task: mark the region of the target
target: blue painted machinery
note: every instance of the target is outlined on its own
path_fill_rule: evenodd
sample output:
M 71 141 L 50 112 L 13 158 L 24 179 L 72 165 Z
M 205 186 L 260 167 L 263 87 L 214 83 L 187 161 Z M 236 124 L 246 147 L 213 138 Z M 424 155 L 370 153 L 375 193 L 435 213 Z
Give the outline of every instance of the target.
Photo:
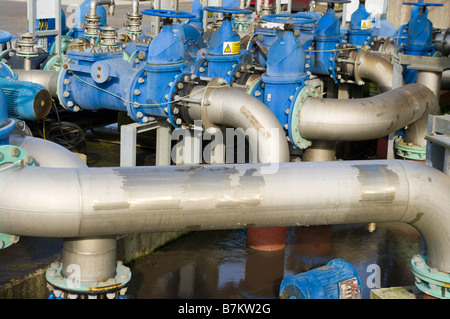
M 365 5 L 365 1 L 359 1 L 359 5 L 356 11 L 352 14 L 350 22 L 350 29 L 346 32 L 348 32 L 348 40 L 349 44 L 357 46 L 367 45 L 372 35 L 372 21 L 370 13 L 366 11 Z
M 324 266 L 284 279 L 281 284 L 279 293 L 280 299 L 361 299 L 361 283 L 358 273 L 352 265 L 344 260 L 340 259 L 333 259 Z
M 442 4 L 436 3 L 429 3 L 419 2 L 415 3 L 411 2 L 403 2 L 407 5 L 412 5 L 415 10 L 412 13 L 411 18 L 404 30 L 407 31 L 406 43 L 402 43 L 403 47 L 402 53 L 414 56 L 431 56 L 436 52 L 433 42 L 433 24 L 427 17 L 427 6 L 442 6 Z M 417 70 L 412 70 L 405 68 L 403 75 L 406 84 L 411 83 L 415 83 L 416 80 Z
M 204 7 L 204 11 L 223 13 L 223 21 L 221 27 L 211 35 L 207 45 L 207 49 L 199 51 L 196 63 L 193 67 L 193 74 L 200 77 L 213 78 L 218 76 L 224 78 L 230 85 L 236 78 L 241 76 L 243 70 L 247 70 L 247 65 L 251 67 L 252 61 L 250 54 L 245 50 L 241 50 L 241 39 L 239 35 L 234 29 L 231 19 L 233 14 L 251 14 L 250 10 L 239 9 L 220 7 Z
M 267 15 L 262 18 L 266 21 L 285 24 L 284 32 L 272 46 L 268 54 L 266 73 L 262 74 L 261 78 L 253 82 L 248 89 L 248 93 L 260 100 L 274 113 L 284 128 L 286 134 L 295 146 L 303 149 L 309 146 L 308 142 L 298 135 L 298 131 L 294 127 L 296 111 L 307 96 L 313 96 L 317 97 L 318 93 L 314 87 L 307 86 L 305 82 L 308 78 L 303 64 L 304 58 L 304 49 L 293 33 L 294 25 L 308 24 L 314 22 L 310 15 L 290 15 L 280 14 L 278 15 Z
M 140 123 L 146 123 L 153 119 L 168 118 L 168 112 L 164 109 L 171 104 L 173 94 L 177 87 L 177 82 L 182 79 L 183 75 L 191 75 L 185 71 L 189 65 L 185 58 L 185 47 L 180 38 L 175 35 L 173 28 L 172 19 L 177 18 L 193 18 L 192 14 L 178 11 L 158 10 L 141 10 L 142 14 L 158 16 L 163 18 L 163 26 L 161 32 L 152 40 L 143 36 L 135 42 L 136 49 L 141 44 L 141 48 L 132 51 L 131 57 L 137 53 L 137 59 L 144 63 L 136 63 L 135 59 L 129 60 L 130 53 L 126 54 L 128 58 L 123 59 L 123 45 L 109 49 L 98 45 L 85 50 L 73 50 L 68 52 L 67 57 L 72 61 L 66 64 L 60 75 L 58 85 L 58 95 L 61 105 L 68 110 L 76 112 L 82 109 L 93 110 L 107 108 L 111 110 L 126 111 L 131 118 Z
M 305 68 L 313 74 L 329 76 L 336 80 L 336 61 L 339 49 L 342 43 L 343 35 L 340 29 L 340 19 L 336 16 L 334 8 L 335 3 L 349 3 L 349 0 L 330 0 L 328 1 L 320 1 L 328 3 L 328 7 L 326 13 L 319 19 L 316 33 L 313 40 L 306 42 L 304 46 L 306 51 L 305 62 Z

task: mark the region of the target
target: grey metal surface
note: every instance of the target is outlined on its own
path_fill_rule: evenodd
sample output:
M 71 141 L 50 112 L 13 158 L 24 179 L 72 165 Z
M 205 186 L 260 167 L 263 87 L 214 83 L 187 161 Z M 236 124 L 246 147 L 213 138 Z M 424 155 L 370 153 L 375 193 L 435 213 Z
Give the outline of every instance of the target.
M 408 161 L 349 161 L 337 162 L 280 163 L 278 171 L 273 174 L 261 174 L 264 164 L 218 165 L 117 168 L 68 169 L 35 167 L 11 168 L 1 172 L 0 187 L 0 232 L 28 236 L 61 237 L 76 237 L 163 231 L 207 230 L 261 227 L 315 225 L 368 222 L 399 221 L 412 225 L 423 235 L 427 245 L 427 255 L 430 265 L 444 271 L 450 271 L 450 256 L 447 248 L 449 237 L 450 178 L 442 172 L 422 164 Z
M 419 120 L 422 116 L 433 113 L 435 109 L 439 107 L 434 94 L 429 88 L 419 84 L 409 84 L 398 88 L 369 98 L 345 100 L 335 99 L 325 99 L 307 98 L 301 108 L 300 119 L 298 124 L 300 133 L 303 138 L 334 141 L 359 141 L 373 139 L 385 136 Z

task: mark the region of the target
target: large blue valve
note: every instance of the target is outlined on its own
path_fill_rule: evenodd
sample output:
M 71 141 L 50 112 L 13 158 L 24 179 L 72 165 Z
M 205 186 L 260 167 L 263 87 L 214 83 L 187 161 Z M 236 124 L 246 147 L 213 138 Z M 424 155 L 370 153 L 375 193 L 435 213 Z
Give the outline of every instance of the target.
M 304 44 L 305 52 L 306 52 L 305 65 L 306 71 L 314 74 L 329 75 L 336 81 L 335 67 L 336 67 L 337 50 L 342 43 L 343 36 L 340 30 L 340 19 L 336 16 L 334 8 L 337 3 L 342 4 L 351 2 L 348 0 L 343 0 L 339 1 L 335 0 L 330 0 L 326 1 L 319 1 L 328 3 L 328 7 L 326 12 L 319 20 L 316 34 L 314 36 L 313 40 L 308 41 Z
M 259 80 L 253 83 L 248 90 L 248 93 L 260 100 L 272 111 L 284 128 L 286 136 L 291 136 L 290 124 L 293 111 L 297 98 L 305 86 L 305 81 L 308 77 L 304 71 L 304 51 L 303 47 L 294 34 L 294 27 L 304 24 L 312 23 L 315 18 L 305 13 L 296 15 L 268 15 L 263 17 L 263 21 L 285 24 L 284 30 L 278 38 L 270 47 L 267 58 L 266 71 Z
M 252 10 L 212 6 L 203 8 L 206 11 L 221 13 L 223 14 L 223 21 L 221 27 L 211 35 L 205 50 L 201 51 L 196 62 L 193 67 L 193 73 L 198 76 L 202 77 L 213 78 L 218 76 L 224 78 L 229 85 L 235 79 L 235 75 L 243 64 L 251 63 L 251 59 L 247 51 L 241 49 L 241 38 L 233 26 L 231 19 L 233 14 L 250 14 Z
M 351 15 L 350 24 L 350 28 L 348 31 L 349 39 L 349 43 L 352 45 L 361 46 L 367 44 L 371 36 L 372 32 L 372 21 L 370 13 L 366 11 L 365 5 L 365 1 L 360 1 L 359 5 L 356 11 Z
M 413 14 L 407 25 L 400 28 L 402 34 L 407 33 L 406 42 L 402 42 L 404 54 L 416 56 L 432 56 L 435 52 L 434 44 L 432 40 L 433 36 L 433 24 L 427 17 L 427 7 L 432 6 L 444 6 L 440 3 L 425 3 L 420 1 L 418 2 L 405 2 L 402 4 L 414 6 L 416 10 Z M 404 68 L 403 75 L 405 83 L 414 83 L 416 80 L 417 70 L 413 70 Z

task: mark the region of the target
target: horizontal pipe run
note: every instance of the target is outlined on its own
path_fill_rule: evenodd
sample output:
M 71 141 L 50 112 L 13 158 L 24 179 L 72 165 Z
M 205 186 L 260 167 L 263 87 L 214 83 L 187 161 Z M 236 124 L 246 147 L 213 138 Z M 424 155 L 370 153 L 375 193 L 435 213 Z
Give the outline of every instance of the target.
M 59 72 L 50 71 L 42 70 L 31 70 L 27 71 L 23 69 L 14 69 L 13 71 L 18 74 L 18 80 L 28 82 L 36 83 L 41 85 L 47 89 L 50 93 L 53 98 L 57 98 L 57 85 L 59 74 Z
M 450 272 L 450 254 L 447 246 L 450 241 L 450 195 L 450 177 L 435 169 L 412 161 L 381 160 L 377 161 L 353 161 L 280 163 L 277 171 L 272 174 L 262 174 L 263 167 L 269 164 L 254 164 L 103 168 L 73 168 L 13 167 L 0 172 L 0 232 L 25 236 L 58 237 L 77 237 L 169 231 L 186 231 L 266 227 L 336 224 L 368 222 L 400 221 L 414 226 L 423 236 L 427 244 L 427 259 L 430 265 L 443 271 Z
M 439 107 L 434 93 L 428 88 L 419 84 L 409 84 L 398 88 L 369 98 L 355 99 L 345 99 L 307 98 L 301 107 L 298 125 L 300 134 L 303 138 L 311 140 L 344 141 L 358 141 L 374 139 L 388 135 L 406 126 L 419 120 L 423 115 L 434 114 L 434 110 Z

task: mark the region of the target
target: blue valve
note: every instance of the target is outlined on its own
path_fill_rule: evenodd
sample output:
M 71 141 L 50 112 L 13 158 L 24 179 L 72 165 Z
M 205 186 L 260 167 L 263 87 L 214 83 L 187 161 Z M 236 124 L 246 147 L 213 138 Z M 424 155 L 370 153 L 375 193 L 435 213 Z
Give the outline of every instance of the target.
M 242 15 L 249 14 L 253 11 L 246 9 L 210 6 L 212 7 L 205 7 L 204 10 L 223 14 L 223 21 L 221 27 L 211 35 L 206 52 L 203 56 L 199 56 L 193 67 L 194 74 L 200 77 L 214 78 L 219 77 L 224 78 L 228 84 L 235 80 L 235 75 L 245 62 L 251 61 L 250 57 L 246 58 L 249 53 L 245 50 L 241 50 L 241 39 L 232 24 L 231 19 L 233 14 L 240 14 Z
M 3 43 L 5 43 L 11 40 L 12 36 L 11 33 L 10 33 L 6 31 L 0 30 L 0 44 Z
M 312 15 L 308 12 L 299 12 L 295 15 L 291 14 L 275 14 L 267 15 L 262 17 L 262 20 L 269 22 L 277 23 L 290 24 L 297 26 L 314 23 L 318 21 L 318 16 Z
M 142 8 L 141 13 L 146 15 L 155 16 L 166 18 L 175 19 L 177 18 L 182 19 L 188 19 L 195 18 L 195 15 L 191 13 L 180 11 L 169 10 L 157 9 L 143 9 Z
M 233 14 L 250 14 L 253 12 L 252 11 L 248 9 L 234 8 L 227 7 L 211 6 L 207 6 L 209 7 L 204 7 L 203 10 L 204 10 L 212 12 L 228 14 L 232 15 Z

